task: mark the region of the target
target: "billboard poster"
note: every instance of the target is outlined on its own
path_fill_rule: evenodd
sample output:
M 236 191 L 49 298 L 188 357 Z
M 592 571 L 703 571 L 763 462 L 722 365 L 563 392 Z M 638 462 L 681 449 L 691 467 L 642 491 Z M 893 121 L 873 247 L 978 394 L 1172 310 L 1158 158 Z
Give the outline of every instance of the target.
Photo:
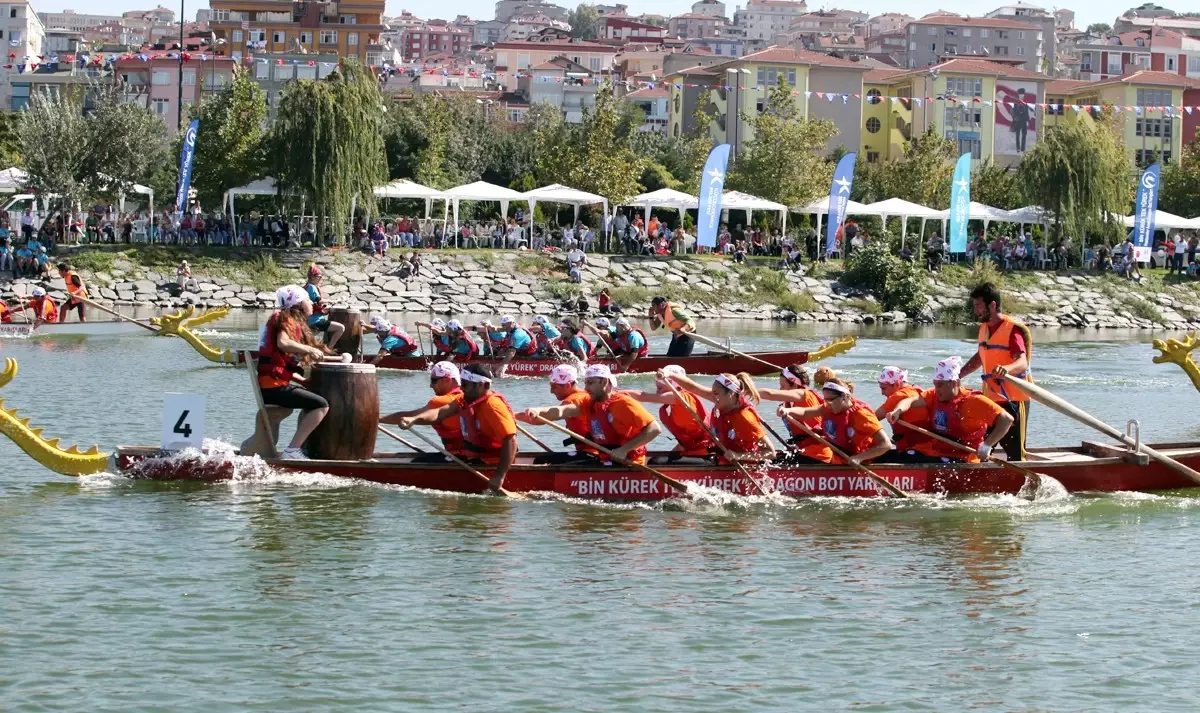
M 994 152 L 998 155 L 1018 156 L 1022 154 L 1036 143 L 1037 123 L 1037 84 L 1014 82 L 1010 80 L 997 81 L 995 101 L 995 135 Z

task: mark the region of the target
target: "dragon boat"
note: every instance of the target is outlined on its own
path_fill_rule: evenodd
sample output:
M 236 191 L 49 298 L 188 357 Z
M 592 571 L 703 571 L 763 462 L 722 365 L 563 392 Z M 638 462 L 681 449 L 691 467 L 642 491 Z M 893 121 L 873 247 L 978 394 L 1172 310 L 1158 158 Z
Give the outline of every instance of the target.
M 119 446 L 108 454 L 94 446 L 85 452 L 74 446 L 65 448 L 0 401 L 0 431 L 37 462 L 55 473 L 72 476 L 108 472 L 136 479 L 214 481 L 235 479 L 248 460 L 231 452 L 168 451 L 152 446 Z M 1086 441 L 1076 447 L 1033 449 L 1022 465 L 1055 479 L 1069 492 L 1158 491 L 1197 487 L 1192 481 L 1131 448 Z M 620 466 L 536 464 L 536 455 L 521 454 L 505 479 L 505 489 L 514 493 L 550 493 L 573 498 L 613 501 L 655 501 L 679 496 L 648 473 Z M 262 461 L 276 471 L 326 474 L 371 482 L 467 494 L 484 493 L 484 483 L 454 463 L 434 464 L 413 463 L 411 454 L 376 452 L 373 458 L 361 460 L 296 460 L 269 458 Z M 952 496 L 976 494 L 1019 494 L 1025 477 L 993 464 L 881 465 L 872 466 L 880 476 L 907 493 Z M 772 492 L 785 496 L 881 497 L 885 494 L 868 478 L 848 466 L 828 465 L 785 467 L 770 465 L 754 469 L 756 478 Z M 675 465 L 654 466 L 663 474 L 690 486 L 702 486 L 738 495 L 757 494 L 736 467 L 715 464 Z M 1200 442 L 1158 444 L 1154 447 L 1190 467 L 1200 469 Z M 12 382 L 18 371 L 17 362 L 9 357 L 0 376 L 0 387 Z

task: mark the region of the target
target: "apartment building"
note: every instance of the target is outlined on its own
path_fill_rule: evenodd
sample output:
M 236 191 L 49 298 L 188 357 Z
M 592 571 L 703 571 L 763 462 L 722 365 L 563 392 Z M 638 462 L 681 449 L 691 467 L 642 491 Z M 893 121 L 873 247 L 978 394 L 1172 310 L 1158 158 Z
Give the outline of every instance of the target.
M 1019 68 L 1030 71 L 1042 71 L 1045 54 L 1045 34 L 1038 25 L 1017 20 L 946 15 L 929 15 L 913 21 L 907 26 L 908 42 L 906 61 L 907 67 L 912 69 L 937 65 L 944 57 L 959 55 L 1016 63 Z
M 565 23 L 568 18 L 568 10 L 560 6 L 537 0 L 498 0 L 495 5 L 495 12 L 494 19 L 507 24 L 513 18 L 519 16 L 530 16 L 540 14 Z
M 85 32 L 109 23 L 116 23 L 120 24 L 123 18 L 119 16 L 83 13 L 79 13 L 74 10 L 67 9 L 60 12 L 39 12 L 37 15 L 45 27 L 50 28 L 63 29 L 81 33 Z
M 1025 65 L 1027 69 L 1053 75 L 1058 72 L 1057 32 L 1059 25 L 1059 16 L 1042 8 L 1022 2 L 1004 6 L 987 13 L 986 18 L 1017 21 L 1038 26 L 1041 31 L 1043 56 L 1041 66 Z
M 578 123 L 582 121 L 584 111 L 594 109 L 596 101 L 596 93 L 600 86 L 600 74 L 563 56 L 559 56 L 531 67 L 517 79 L 517 92 L 528 100 L 530 105 L 547 104 L 561 110 L 565 121 L 569 123 Z
M 501 34 L 502 42 L 521 40 L 537 35 L 546 34 L 568 33 L 570 28 L 567 23 L 542 14 L 515 16 L 507 22 Z
M 180 122 L 179 90 L 181 77 L 178 59 L 164 56 L 151 56 L 144 60 L 136 56 L 118 58 L 114 65 L 114 80 L 121 83 L 126 101 L 142 106 L 160 118 L 170 133 L 174 133 Z M 231 85 L 235 62 L 230 58 L 217 58 L 210 56 L 206 59 L 192 56 L 184 61 L 182 75 L 183 119 L 187 120 L 196 105 L 216 95 Z
M 867 35 L 869 37 L 875 36 L 881 34 L 897 32 L 904 29 L 914 18 L 906 14 L 900 13 L 886 13 L 869 18 L 866 23 Z
M 721 29 L 729 23 L 724 17 L 715 17 L 711 15 L 693 12 L 672 17 L 668 22 L 668 35 L 672 37 L 692 39 L 693 38 L 714 37 L 720 34 Z
M 1169 29 L 1157 28 L 1115 34 L 1104 38 L 1077 42 L 1075 50 L 1079 59 L 1078 77 L 1082 80 L 1103 81 L 1120 77 L 1142 69 L 1172 73 L 1191 78 L 1200 78 L 1200 39 L 1190 37 Z
M 642 110 L 645 116 L 645 123 L 637 130 L 641 132 L 666 133 L 669 120 L 669 111 L 670 91 L 659 82 L 651 86 L 646 86 L 628 93 L 622 97 L 621 101 L 632 104 Z
M 44 54 L 45 27 L 29 2 L 12 2 L 0 4 L 0 46 L 5 47 L 5 53 L 15 57 L 15 63 L 22 63 L 25 57 L 35 58 L 33 62 L 40 62 L 36 58 Z
M 726 7 L 725 3 L 720 0 L 698 0 L 691 5 L 691 13 L 703 15 L 724 20 L 727 20 Z
M 457 57 L 466 55 L 469 51 L 474 39 L 472 31 L 443 21 L 432 20 L 428 22 L 406 28 L 401 32 L 400 43 L 400 50 L 405 61 L 418 61 L 435 54 L 440 56 Z
M 660 43 L 666 39 L 668 32 L 668 27 L 648 23 L 626 16 L 613 14 L 601 16 L 597 22 L 597 37 L 602 40 L 625 42 L 652 43 Z
M 806 3 L 802 0 L 749 0 L 745 9 L 736 9 L 734 16 L 734 24 L 744 29 L 744 40 L 751 42 L 759 42 L 767 44 L 774 44 L 777 36 L 790 30 L 792 22 L 809 11 Z
M 211 30 L 218 43 L 217 55 L 240 59 L 248 55 L 308 52 L 314 54 L 335 54 L 341 57 L 354 57 L 365 64 L 380 64 L 384 53 L 392 51 L 382 43 L 384 0 L 337 0 L 329 2 L 294 2 L 282 0 L 211 0 Z
M 584 67 L 598 77 L 610 77 L 619 48 L 608 44 L 567 38 L 562 36 L 536 36 L 523 40 L 497 43 L 494 48 L 495 54 L 494 69 L 497 80 L 507 91 L 516 91 L 518 76 L 537 66 L 559 57 L 565 57 L 575 64 Z

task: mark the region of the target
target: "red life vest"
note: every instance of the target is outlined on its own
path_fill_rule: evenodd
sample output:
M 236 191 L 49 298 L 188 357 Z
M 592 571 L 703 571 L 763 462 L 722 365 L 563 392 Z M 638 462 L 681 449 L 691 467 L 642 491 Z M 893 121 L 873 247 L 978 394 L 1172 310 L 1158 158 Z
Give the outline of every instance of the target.
M 864 410 L 873 415 L 873 410 L 864 402 L 855 397 L 851 406 L 839 414 L 827 413 L 823 419 L 822 428 L 825 438 L 850 456 L 866 451 L 868 447 L 863 447 L 864 441 L 862 434 L 856 434 L 850 423 L 850 418 L 854 413 Z
M 610 409 L 614 402 L 621 399 L 632 399 L 628 395 L 614 390 L 603 402 L 592 401 L 589 410 L 589 425 L 590 439 L 596 443 L 609 449 L 623 446 L 628 439 L 617 432 L 614 426 Z M 628 453 L 628 460 L 638 462 L 647 455 L 647 448 L 643 446 Z
M 537 351 L 537 341 L 524 329 L 518 326 L 514 326 L 507 331 L 502 339 L 498 340 L 491 340 L 489 333 L 488 337 L 491 342 L 493 353 L 497 354 L 513 347 L 513 335 L 518 331 L 524 332 L 530 337 L 528 343 L 522 348 L 517 351 L 517 355 L 525 357 L 534 356 Z
M 582 339 L 585 345 L 584 354 L 584 359 L 589 359 L 593 357 L 595 352 L 595 345 L 581 332 L 577 332 L 576 337 Z M 570 340 L 565 340 L 567 343 L 567 350 L 570 351 L 569 344 Z
M 642 337 L 642 345 L 637 351 L 637 357 L 640 358 L 648 355 L 648 340 L 645 334 L 640 328 L 632 327 L 630 331 L 624 335 L 617 335 L 615 339 L 618 349 L 622 352 L 627 354 L 632 351 L 629 340 L 629 334 L 636 333 Z
M 953 399 L 948 402 L 938 401 L 931 405 L 930 410 L 932 425 L 932 429 L 939 434 L 950 438 L 973 448 L 977 448 L 985 440 L 987 433 L 987 427 L 983 426 L 969 432 L 964 430 L 960 413 L 960 405 L 967 398 L 980 393 L 966 389 L 960 389 L 959 394 Z
M 258 376 L 266 378 L 277 384 L 289 382 L 292 374 L 300 371 L 299 363 L 295 355 L 279 349 L 278 344 L 281 312 L 277 311 L 268 319 L 265 329 L 264 337 L 260 345 L 258 359 Z M 293 340 L 298 342 L 302 341 L 302 336 L 298 325 L 294 325 L 288 334 Z
M 490 399 L 499 399 L 512 415 L 513 410 L 503 395 L 493 391 L 488 391 L 485 395 L 468 404 L 464 405 L 459 414 L 460 421 L 465 447 L 476 454 L 487 455 L 497 455 L 503 445 L 500 441 L 492 440 L 481 432 L 479 422 L 474 416 L 474 412 L 477 407 Z
M 434 423 L 432 427 L 439 435 L 443 443 L 450 452 L 458 454 L 463 452 L 463 433 L 461 429 L 461 419 L 448 418 Z M 446 399 L 446 403 L 452 403 L 455 396 L 458 400 L 462 399 L 462 388 L 456 388 L 442 397 L 435 397 L 435 400 Z
M 412 337 L 396 326 L 393 325 L 387 336 L 380 336 L 377 332 L 377 337 L 381 345 L 389 337 L 395 337 L 399 339 L 403 342 L 403 346 L 390 350 L 390 354 L 400 356 L 405 356 L 413 354 L 418 350 L 419 346 Z
M 452 349 L 452 344 L 450 336 L 447 334 L 442 334 L 438 335 L 434 335 L 433 344 L 436 351 L 442 354 L 450 354 Z
M 704 424 L 704 430 L 701 430 L 699 425 L 686 408 L 676 408 L 676 404 L 663 404 L 659 410 L 659 419 L 679 443 L 679 451 L 689 455 L 706 455 L 714 443 L 710 435 L 711 419 L 702 401 L 690 394 L 684 394 L 684 398 L 692 405 Z
M 723 446 L 731 452 L 742 453 L 754 451 L 758 448 L 758 440 L 746 441 L 746 434 L 738 433 L 732 426 L 732 417 L 745 409 L 749 409 L 756 419 L 761 423 L 761 418 L 753 406 L 744 400 L 738 407 L 727 413 L 718 410 L 713 412 L 712 421 L 712 431 Z
M 784 421 L 785 426 L 792 437 L 807 438 L 811 438 L 793 423 L 792 418 L 786 418 Z M 820 416 L 816 416 L 802 421 L 811 430 L 819 432 L 822 428 L 822 420 Z M 813 404 L 796 402 L 784 402 L 782 407 L 789 408 L 805 408 L 812 407 Z M 815 400 L 818 405 L 824 402 L 820 394 L 810 389 L 805 389 L 805 391 L 815 396 Z

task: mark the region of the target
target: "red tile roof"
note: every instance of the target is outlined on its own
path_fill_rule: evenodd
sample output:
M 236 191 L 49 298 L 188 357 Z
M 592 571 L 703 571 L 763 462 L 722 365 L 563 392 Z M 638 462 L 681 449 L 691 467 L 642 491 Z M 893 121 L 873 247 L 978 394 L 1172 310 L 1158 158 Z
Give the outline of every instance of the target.
M 777 47 L 768 47 L 768 48 L 731 61 L 740 63 L 753 62 L 763 62 L 793 64 L 798 64 L 865 69 L 860 63 L 833 57 L 825 54 L 805 50 Z
M 1200 80 L 1194 79 L 1168 72 L 1141 70 L 1129 75 L 1094 83 L 1093 86 L 1106 86 L 1116 84 L 1134 84 L 1176 87 L 1187 89 L 1200 88 Z
M 1041 30 L 1037 25 L 1015 21 L 994 18 L 951 16 L 942 16 L 928 16 L 914 21 L 909 24 L 921 24 L 945 26 L 961 26 L 1008 29 L 1020 29 Z
M 660 83 L 652 87 L 645 87 L 628 93 L 624 96 L 627 98 L 651 99 L 658 98 L 667 98 L 670 96 L 668 88 Z
M 941 72 L 976 74 L 983 74 L 1023 79 L 1027 79 L 1044 81 L 1048 79 L 1047 75 L 1021 69 L 997 62 L 980 59 L 966 59 L 960 58 L 946 61 L 934 66 Z M 928 71 L 923 69 L 919 72 Z
M 1047 83 L 1044 89 L 1046 95 L 1070 95 L 1094 85 L 1095 82 L 1085 80 L 1059 79 Z
M 905 70 L 876 68 L 869 71 L 863 76 L 863 84 L 876 83 L 886 83 L 893 78 L 911 73 Z
M 599 51 L 610 52 L 615 50 L 612 46 L 598 42 L 582 41 L 577 42 L 560 40 L 542 41 L 534 40 L 526 40 L 497 43 L 493 48 L 498 49 L 537 50 L 558 51 L 569 50 L 586 51 Z

